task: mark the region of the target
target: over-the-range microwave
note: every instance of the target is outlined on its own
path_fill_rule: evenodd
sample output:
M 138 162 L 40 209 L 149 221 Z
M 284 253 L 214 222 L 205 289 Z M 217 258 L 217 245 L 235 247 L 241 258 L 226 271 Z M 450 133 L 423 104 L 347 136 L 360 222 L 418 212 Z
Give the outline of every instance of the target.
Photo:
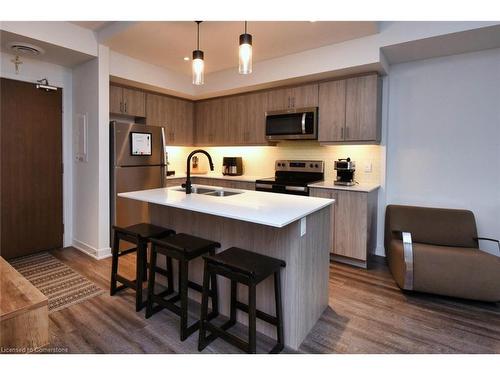
M 311 107 L 309 108 L 305 108 L 291 109 L 279 111 L 272 111 L 266 112 L 266 139 L 274 141 L 279 140 L 306 140 L 317 139 L 317 123 L 318 107 Z

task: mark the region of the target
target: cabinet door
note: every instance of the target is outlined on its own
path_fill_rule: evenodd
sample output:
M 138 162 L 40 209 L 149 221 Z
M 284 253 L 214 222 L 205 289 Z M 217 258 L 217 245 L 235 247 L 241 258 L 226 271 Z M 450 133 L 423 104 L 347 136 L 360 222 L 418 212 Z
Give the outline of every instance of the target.
M 331 207 L 331 212 L 330 217 L 331 222 L 330 239 L 330 252 L 335 254 L 335 208 L 336 202 Z M 336 192 L 328 189 L 312 188 L 310 190 L 311 196 L 332 199 L 336 199 Z
M 111 85 L 109 89 L 109 111 L 110 113 L 121 114 L 123 111 L 123 89 L 122 87 L 114 86 Z
M 335 227 L 334 244 L 334 253 L 340 255 L 363 261 L 367 261 L 367 194 L 358 192 L 342 191 L 338 190 L 336 194 Z
M 184 146 L 193 144 L 193 102 L 185 100 L 178 99 L 174 99 L 174 111 L 173 111 L 175 119 L 172 124 L 173 129 L 172 134 L 172 139 L 171 144 L 176 145 L 182 145 Z
M 291 92 L 289 88 L 285 88 L 283 89 L 277 89 L 268 91 L 267 106 L 266 111 L 285 110 L 291 108 L 291 99 L 290 94 Z
M 246 113 L 247 113 L 245 100 L 246 96 L 241 95 L 239 96 L 234 96 L 223 99 L 223 105 L 226 109 L 224 121 L 224 126 L 226 130 L 225 136 L 221 136 L 220 142 L 217 144 L 237 145 L 244 144 L 245 129 L 247 125 L 246 122 Z
M 344 140 L 345 116 L 346 80 L 343 80 L 328 82 L 319 84 L 319 113 L 318 136 L 318 140 L 321 142 L 329 142 L 342 141 Z
M 309 85 L 304 85 L 292 88 L 290 93 L 291 101 L 291 107 L 293 108 L 318 107 L 318 84 L 311 84 Z
M 158 126 L 166 126 L 166 115 L 164 107 L 164 97 L 159 95 L 150 94 L 148 93 L 146 97 L 146 121 L 147 125 Z
M 345 140 L 350 141 L 378 141 L 380 132 L 379 127 L 380 123 L 379 118 L 379 77 L 375 74 L 367 76 L 357 77 L 346 80 L 346 121 Z
M 205 145 L 209 144 L 209 136 L 208 119 L 210 111 L 210 103 L 207 101 L 203 101 L 195 103 L 195 114 L 194 143 L 198 145 Z
M 243 129 L 243 139 L 245 144 L 267 144 L 267 141 L 265 137 L 265 115 L 268 98 L 268 93 L 265 92 L 249 94 L 244 96 L 244 106 L 246 119 L 246 123 Z
M 146 113 L 145 106 L 145 93 L 141 91 L 132 89 L 123 88 L 124 113 L 128 115 L 139 117 L 145 117 Z

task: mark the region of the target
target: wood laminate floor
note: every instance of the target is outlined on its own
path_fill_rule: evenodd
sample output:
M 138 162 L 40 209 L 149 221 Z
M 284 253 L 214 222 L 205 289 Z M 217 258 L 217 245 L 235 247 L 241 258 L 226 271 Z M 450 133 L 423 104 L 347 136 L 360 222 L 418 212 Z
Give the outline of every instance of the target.
M 376 264 L 373 269 L 365 270 L 335 263 L 330 266 L 330 305 L 300 347 L 301 353 L 500 353 L 500 305 L 466 301 L 416 293 L 401 293 L 384 264 Z M 50 315 L 50 348 L 63 348 L 72 353 L 197 353 L 197 332 L 182 343 L 179 339 L 179 318 L 168 311 L 161 311 L 148 320 L 144 319 L 144 311 L 135 313 L 133 291 L 124 291 L 112 297 L 107 293 L 54 313 Z M 103 288 L 109 289 L 110 258 L 97 261 L 71 247 L 50 252 L 56 257 Z M 240 353 L 238 350 L 221 340 L 216 340 L 202 353 Z M 128 275 L 134 268 L 135 256 L 131 254 L 121 258 L 121 273 Z M 272 342 L 265 337 L 259 336 L 258 352 L 264 352 L 272 346 Z M 237 326 L 236 331 L 244 333 L 243 326 Z

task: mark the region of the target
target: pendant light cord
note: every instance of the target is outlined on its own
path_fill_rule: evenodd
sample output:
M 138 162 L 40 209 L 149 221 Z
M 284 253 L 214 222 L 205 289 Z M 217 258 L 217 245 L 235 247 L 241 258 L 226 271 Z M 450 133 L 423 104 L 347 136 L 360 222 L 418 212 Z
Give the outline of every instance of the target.
M 245 34 L 247 34 L 247 21 L 245 21 Z

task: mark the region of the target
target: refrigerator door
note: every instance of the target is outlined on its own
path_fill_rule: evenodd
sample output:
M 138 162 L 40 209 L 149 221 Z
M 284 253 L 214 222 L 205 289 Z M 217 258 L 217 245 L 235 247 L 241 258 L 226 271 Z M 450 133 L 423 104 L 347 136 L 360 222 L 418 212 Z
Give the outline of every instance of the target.
M 112 122 L 111 127 L 113 166 L 122 166 L 120 167 L 131 166 L 160 165 L 165 164 L 165 145 L 164 130 L 162 127 L 142 125 L 143 124 L 135 124 Z M 140 144 L 145 138 L 150 145 Z
M 142 222 L 150 222 L 149 215 L 148 204 L 134 200 L 118 197 L 117 194 L 123 192 L 151 189 L 164 187 L 165 183 L 165 175 L 164 167 L 160 166 L 142 166 L 138 167 L 114 167 L 114 187 L 112 205 L 112 225 L 126 226 Z

